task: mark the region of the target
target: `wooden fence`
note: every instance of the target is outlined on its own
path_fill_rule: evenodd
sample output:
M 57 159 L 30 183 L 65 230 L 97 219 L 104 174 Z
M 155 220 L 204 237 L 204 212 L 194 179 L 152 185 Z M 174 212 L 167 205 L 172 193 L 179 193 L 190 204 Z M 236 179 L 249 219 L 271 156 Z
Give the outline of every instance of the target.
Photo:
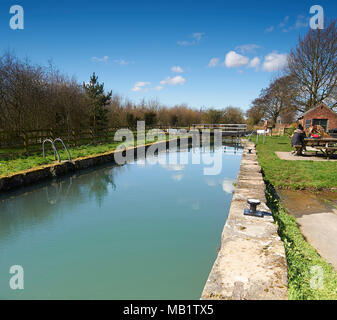
M 113 141 L 114 133 L 120 128 L 102 128 L 94 130 L 93 128 L 79 128 L 75 129 L 71 129 L 70 131 L 50 129 L 44 129 L 25 131 L 0 131 L 0 149 L 22 149 L 23 152 L 27 153 L 41 148 L 41 145 L 44 139 L 51 138 L 51 139 L 60 138 L 69 146 L 76 146 L 88 143 L 96 144 L 94 143 Z
M 52 138 L 50 139 L 60 138 L 67 144 L 65 145 L 72 147 L 87 144 L 93 144 L 109 142 L 113 142 L 116 131 L 122 128 L 108 128 L 75 128 L 67 130 L 47 129 L 43 129 L 24 131 L 8 131 L 0 130 L 0 155 L 4 156 L 5 154 L 22 153 L 26 154 L 36 152 L 40 152 L 42 143 L 45 139 Z M 146 127 L 146 130 L 153 129 L 160 129 L 169 133 L 169 129 L 184 129 L 188 131 L 193 128 L 195 128 L 199 125 L 192 125 L 189 127 L 167 126 L 158 125 L 151 127 Z M 238 132 L 246 130 L 246 125 L 217 125 L 216 128 L 220 128 L 224 131 L 233 131 Z M 212 125 L 200 125 L 204 128 L 210 128 Z M 135 132 L 137 128 L 127 128 Z M 215 128 L 213 124 L 211 129 Z
M 247 130 L 247 125 L 245 124 L 193 124 L 192 127 L 198 129 L 203 129 L 216 130 L 216 129 L 220 130 L 225 133 L 239 133 L 246 132 Z
M 47 129 L 43 129 L 24 131 L 8 131 L 0 130 L 0 154 L 21 153 L 29 153 L 39 151 L 41 151 L 42 142 L 46 139 L 50 139 L 61 138 L 66 144 L 68 146 L 72 147 L 87 144 L 93 144 L 110 142 L 114 142 L 114 138 L 116 131 L 123 128 L 117 127 L 119 128 L 76 128 L 68 130 Z M 160 129 L 166 132 L 169 126 L 155 126 L 153 127 L 146 127 L 146 130 L 153 129 Z M 137 128 L 129 128 L 131 131 L 136 132 Z M 188 130 L 190 128 L 184 128 Z

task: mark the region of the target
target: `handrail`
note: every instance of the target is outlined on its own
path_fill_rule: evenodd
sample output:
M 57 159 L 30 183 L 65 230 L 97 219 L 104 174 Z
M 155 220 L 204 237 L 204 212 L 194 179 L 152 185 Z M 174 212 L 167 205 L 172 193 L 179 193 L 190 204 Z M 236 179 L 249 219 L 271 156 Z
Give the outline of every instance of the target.
M 201 127 L 204 129 L 220 129 L 223 131 L 242 132 L 246 131 L 247 129 L 247 125 L 245 124 L 192 124 L 193 129 L 194 128 Z
M 68 154 L 68 161 L 71 161 L 71 156 L 69 151 L 61 138 L 57 138 L 53 140 L 51 139 L 45 139 L 42 144 L 43 154 L 43 158 L 45 158 L 45 142 L 50 142 L 54 151 L 54 156 L 56 161 L 56 155 L 57 153 L 58 161 L 61 162 L 61 158 L 59 153 L 55 145 L 56 140 L 57 141 L 60 141 L 62 144 L 64 148 Z
M 68 154 L 68 161 L 71 161 L 71 156 L 69 151 L 61 138 L 57 138 L 55 139 L 54 140 L 54 144 L 56 141 L 60 141 L 62 144 L 64 148 Z
M 54 153 L 55 161 L 56 159 L 56 153 L 58 157 L 58 161 L 61 162 L 61 159 L 59 154 L 55 146 L 53 141 L 50 139 L 45 139 L 42 144 L 43 152 L 43 158 L 45 158 L 45 142 L 50 142 L 52 146 Z

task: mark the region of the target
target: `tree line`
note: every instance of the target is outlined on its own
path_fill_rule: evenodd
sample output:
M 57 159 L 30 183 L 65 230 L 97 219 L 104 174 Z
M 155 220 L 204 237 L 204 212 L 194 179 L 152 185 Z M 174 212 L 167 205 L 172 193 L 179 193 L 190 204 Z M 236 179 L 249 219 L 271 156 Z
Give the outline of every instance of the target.
M 280 116 L 283 123 L 290 123 L 295 120 L 298 115 L 316 106 L 320 103 L 324 103 L 333 110 L 337 108 L 337 38 L 336 19 L 329 24 L 327 28 L 314 30 L 310 29 L 304 37 L 300 37 L 297 46 L 289 53 L 287 66 L 281 72 L 280 76 L 273 79 L 268 87 L 261 90 L 259 97 L 254 100 L 246 113 L 247 121 L 249 125 L 257 125 L 263 120 L 270 120 L 274 125 Z
M 304 112 L 322 102 L 326 103 L 331 109 L 337 108 L 337 38 L 336 21 L 334 20 L 324 29 L 311 30 L 302 38 L 300 37 L 297 46 L 290 52 L 287 65 L 280 75 L 272 80 L 269 86 L 261 90 L 259 97 L 254 100 L 246 113 L 239 108 L 229 106 L 223 109 L 211 108 L 203 108 L 197 109 L 184 104 L 168 107 L 153 99 L 145 100 L 135 103 L 126 97 L 105 91 L 104 84 L 99 82 L 97 76 L 93 73 L 88 83 L 80 83 L 74 79 L 64 75 L 51 64 L 46 67 L 33 64 L 28 60 L 23 60 L 11 53 L 6 53 L 0 57 L 0 130 L 27 131 L 37 129 L 63 129 L 70 130 L 75 128 L 128 127 L 135 127 L 138 120 L 144 120 L 148 126 L 176 126 L 183 127 L 201 123 L 245 123 L 246 119 L 248 124 L 253 125 L 260 124 L 262 120 L 270 120 L 274 125 L 280 116 L 284 123 L 291 123 L 299 113 Z
M 135 103 L 123 96 L 104 91 L 104 83 L 99 82 L 94 72 L 88 83 L 81 83 L 62 74 L 51 64 L 46 67 L 30 63 L 27 59 L 23 60 L 11 53 L 5 53 L 0 59 L 0 129 L 8 131 L 26 131 L 42 129 L 70 130 L 78 128 L 91 128 L 96 129 L 104 127 L 135 127 L 138 120 L 144 120 L 147 126 L 161 125 L 166 126 L 188 126 L 201 123 L 244 123 L 244 113 L 240 108 L 228 107 L 220 110 L 215 108 L 205 109 L 196 109 L 184 104 L 168 107 L 152 99 Z

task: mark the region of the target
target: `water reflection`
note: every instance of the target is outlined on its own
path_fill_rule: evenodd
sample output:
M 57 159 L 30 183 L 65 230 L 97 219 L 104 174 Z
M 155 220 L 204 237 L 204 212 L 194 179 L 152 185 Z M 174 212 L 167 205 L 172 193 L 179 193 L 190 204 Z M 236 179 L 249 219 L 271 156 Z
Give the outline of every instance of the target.
M 44 223 L 49 219 L 53 219 L 55 212 L 62 212 L 59 208 L 66 207 L 62 214 L 68 214 L 80 203 L 89 198 L 94 200 L 99 208 L 101 207 L 104 199 L 108 194 L 110 190 L 116 190 L 115 177 L 127 168 L 127 166 L 115 166 L 113 167 L 96 169 L 54 180 L 37 189 L 30 187 L 25 192 L 21 190 L 15 192 L 11 192 L 9 197 L 3 195 L 0 199 L 0 238 L 8 236 L 11 233 L 16 232 L 28 225 L 36 225 L 40 223 Z
M 123 167 L 116 167 L 114 169 L 107 169 L 102 171 L 104 172 L 95 172 L 94 177 L 94 178 L 90 180 L 89 187 L 89 197 L 93 197 L 98 205 L 98 207 L 101 207 L 104 199 L 108 194 L 108 189 L 111 188 L 111 190 L 116 190 L 116 185 L 114 181 L 114 174 L 116 173 L 117 169 L 118 168 L 119 170 Z
M 234 179 L 224 179 L 222 182 L 222 187 L 224 192 L 229 193 L 233 193 L 234 189 L 235 189 L 234 184 L 236 180 Z
M 72 183 L 73 178 L 71 177 L 70 176 L 68 185 L 64 188 L 66 188 L 65 194 L 63 191 L 63 185 L 68 183 L 65 182 L 67 181 L 54 182 L 49 185 L 45 186 L 47 202 L 52 205 L 56 204 L 61 199 L 68 196 Z
M 198 299 L 214 260 L 232 197 L 229 192 L 240 165 L 239 149 L 234 157 L 235 148 L 229 147 L 212 150 L 220 154 L 224 165 L 219 176 L 207 177 L 203 175 L 204 164 L 192 165 L 190 161 L 186 164 L 166 165 L 150 162 L 138 159 L 123 166 L 106 165 L 83 171 L 77 174 L 26 188 L 0 196 L 0 297 L 33 299 L 38 298 L 63 298 L 160 299 Z M 21 295 L 8 288 L 8 267 L 14 264 L 23 265 L 29 282 Z M 190 159 L 195 149 L 179 150 L 179 159 L 188 153 Z M 166 159 L 170 153 L 163 152 L 155 157 Z
M 32 186 L 16 191 L 1 195 L 0 200 L 0 238 L 6 237 L 11 233 L 23 228 L 27 225 L 43 223 L 49 219 L 53 219 L 53 215 L 55 211 L 67 214 L 71 212 L 78 204 L 89 199 L 94 200 L 99 208 L 101 208 L 105 198 L 109 195 L 109 191 L 116 191 L 117 187 L 115 181 L 116 176 L 128 169 L 128 165 L 120 166 L 115 166 L 107 165 L 100 168 L 86 170 L 71 176 L 66 176 L 60 179 L 56 179 L 38 186 Z M 174 164 L 161 164 L 161 167 L 172 172 L 171 176 L 172 180 L 178 183 L 182 181 L 184 177 L 183 172 L 187 165 L 178 163 Z M 223 192 L 230 193 L 234 190 L 234 179 L 229 179 L 218 182 L 215 178 L 209 177 L 205 179 L 208 186 L 215 186 L 222 183 Z M 209 147 L 192 148 L 190 145 L 186 150 L 178 147 L 177 152 L 181 154 L 192 150 L 192 153 L 199 152 L 206 153 L 215 151 L 214 144 Z M 222 151 L 227 155 L 235 154 L 241 150 L 240 144 L 233 145 L 229 144 L 222 146 Z M 196 202 L 193 206 L 194 210 L 198 210 L 198 205 Z M 62 207 L 68 208 L 66 210 L 56 210 Z M 135 163 L 139 162 L 141 164 L 143 159 L 138 159 Z M 160 153 L 157 157 L 167 156 Z M 152 164 L 146 162 L 146 165 Z

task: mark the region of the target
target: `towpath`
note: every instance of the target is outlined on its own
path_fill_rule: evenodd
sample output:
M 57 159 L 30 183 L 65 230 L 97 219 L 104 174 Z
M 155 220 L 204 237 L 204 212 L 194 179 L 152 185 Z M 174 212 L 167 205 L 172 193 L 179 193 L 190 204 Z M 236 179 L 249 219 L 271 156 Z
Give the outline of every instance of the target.
M 303 191 L 282 190 L 278 192 L 282 201 L 289 213 L 295 217 L 300 227 L 302 233 L 306 239 L 317 251 L 322 257 L 334 266 L 337 271 L 337 193 L 331 192 L 326 192 L 314 193 Z

